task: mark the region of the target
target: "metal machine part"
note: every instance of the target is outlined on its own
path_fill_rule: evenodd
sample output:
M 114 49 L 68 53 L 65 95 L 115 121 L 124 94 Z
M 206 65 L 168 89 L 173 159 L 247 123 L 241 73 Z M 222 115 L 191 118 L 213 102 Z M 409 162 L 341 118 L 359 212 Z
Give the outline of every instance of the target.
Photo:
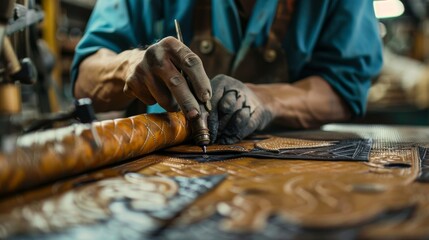
M 3 46 L 3 40 L 6 33 L 6 26 L 12 13 L 14 4 L 14 1 L 10 0 L 5 0 L 4 2 L 3 0 L 0 8 L 0 46 Z M 0 47 L 0 55 L 2 52 L 2 47 Z
M 16 2 L 15 0 L 6 0 L 0 2 L 0 121 L 1 125 L 0 130 L 0 139 L 1 141 L 0 148 L 3 152 L 11 147 L 6 147 L 8 140 L 19 134 L 20 128 L 14 119 L 21 114 L 21 88 L 20 84 L 33 84 L 36 82 L 37 72 L 31 59 L 33 50 L 33 46 L 28 42 L 37 40 L 29 36 L 29 27 L 39 22 L 43 19 L 43 13 L 39 10 L 34 9 L 34 1 L 29 0 Z

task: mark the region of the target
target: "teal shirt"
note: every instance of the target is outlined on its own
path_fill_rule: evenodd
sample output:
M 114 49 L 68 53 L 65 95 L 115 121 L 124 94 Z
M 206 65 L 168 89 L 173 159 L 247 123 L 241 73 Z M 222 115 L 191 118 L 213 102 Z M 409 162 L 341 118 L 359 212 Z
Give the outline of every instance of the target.
M 349 106 L 355 116 L 362 116 L 365 112 L 368 91 L 371 83 L 371 78 L 378 74 L 382 65 L 382 49 L 378 29 L 378 25 L 374 13 L 372 0 L 296 0 L 294 12 L 286 35 L 282 42 L 289 66 L 289 80 L 294 81 L 313 75 L 321 76 L 338 92 Z M 195 0 L 105 0 L 97 2 L 87 26 L 86 32 L 77 47 L 72 66 L 72 80 L 74 81 L 78 73 L 78 67 L 81 61 L 101 48 L 107 48 L 117 53 L 130 49 L 149 45 L 166 36 L 175 36 L 174 19 L 178 19 L 181 24 L 182 31 L 185 43 L 189 44 L 193 35 L 193 15 Z M 240 61 L 240 55 L 252 46 L 261 46 L 265 42 L 276 12 L 277 0 L 257 0 L 246 30 L 242 29 L 237 9 L 233 0 L 212 0 L 212 33 L 224 46 L 230 52 L 238 55 L 235 61 Z

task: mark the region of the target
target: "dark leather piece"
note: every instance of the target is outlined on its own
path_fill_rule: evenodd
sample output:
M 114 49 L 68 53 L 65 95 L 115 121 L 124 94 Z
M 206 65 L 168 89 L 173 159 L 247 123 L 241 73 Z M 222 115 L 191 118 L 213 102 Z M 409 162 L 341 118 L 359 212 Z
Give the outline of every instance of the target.
M 174 147 L 166 150 L 168 156 L 173 157 L 195 160 L 199 162 L 206 162 L 221 161 L 240 157 L 263 158 L 271 159 L 270 158 L 290 160 L 301 160 L 299 159 L 330 161 L 334 160 L 343 161 L 368 161 L 372 143 L 371 139 L 342 140 L 338 141 L 312 141 L 313 144 L 306 148 L 303 143 L 301 147 L 295 146 L 286 147 L 282 148 L 277 142 L 286 138 L 280 138 L 272 137 L 265 140 L 253 142 L 253 149 L 248 150 L 251 142 L 245 142 L 242 147 L 240 143 L 224 147 L 220 145 L 209 146 L 207 154 L 202 154 L 200 149 L 192 151 L 192 148 L 187 148 Z M 302 142 L 307 140 L 296 139 L 294 140 L 289 138 L 289 141 L 293 141 Z M 187 149 L 181 153 L 180 149 Z M 263 145 L 266 149 L 262 148 Z

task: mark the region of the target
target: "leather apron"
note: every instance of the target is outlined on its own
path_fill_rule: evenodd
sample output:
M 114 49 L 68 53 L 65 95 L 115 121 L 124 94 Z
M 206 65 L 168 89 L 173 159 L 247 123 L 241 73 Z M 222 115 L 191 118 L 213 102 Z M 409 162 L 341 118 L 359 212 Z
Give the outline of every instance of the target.
M 267 83 L 288 82 L 289 77 L 286 56 L 281 44 L 287 30 L 287 25 L 289 24 L 294 6 L 294 0 L 280 0 L 278 4 L 276 15 L 274 20 L 267 40 L 264 46 L 256 48 L 250 48 L 241 62 L 233 70 L 233 64 L 236 56 L 228 51 L 212 34 L 212 25 L 211 0 L 198 0 L 194 12 L 194 37 L 190 45 L 191 50 L 195 52 L 201 59 L 207 74 L 210 79 L 219 74 L 223 74 L 231 76 L 244 82 L 255 83 Z

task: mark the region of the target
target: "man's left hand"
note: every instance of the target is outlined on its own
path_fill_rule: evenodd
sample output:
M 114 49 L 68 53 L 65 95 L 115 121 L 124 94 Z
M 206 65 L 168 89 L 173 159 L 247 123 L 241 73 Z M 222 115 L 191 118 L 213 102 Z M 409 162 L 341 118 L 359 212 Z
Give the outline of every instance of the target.
M 211 103 L 213 107 L 208 119 L 208 124 L 210 131 L 212 143 L 217 142 L 224 144 L 232 144 L 240 141 L 257 130 L 261 130 L 271 122 L 273 118 L 272 114 L 263 104 L 256 94 L 243 83 L 231 77 L 224 75 L 219 75 L 211 80 L 213 95 L 211 99 Z

